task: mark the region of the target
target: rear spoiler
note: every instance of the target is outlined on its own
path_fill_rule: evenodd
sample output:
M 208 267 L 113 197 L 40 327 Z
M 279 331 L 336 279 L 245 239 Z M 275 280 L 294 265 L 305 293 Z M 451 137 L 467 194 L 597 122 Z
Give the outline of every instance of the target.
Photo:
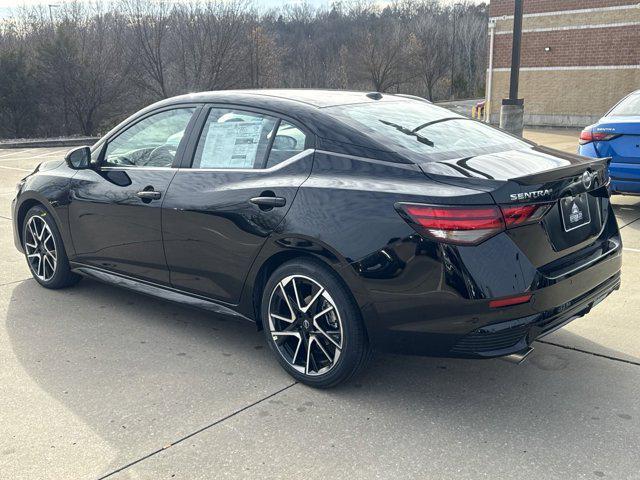
M 603 158 L 590 158 L 586 161 L 565 166 L 520 177 L 515 177 L 510 180 L 521 185 L 528 185 L 543 184 L 556 181 L 560 178 L 565 178 L 582 174 L 586 170 L 596 171 L 603 170 L 606 172 L 612 159 L 610 156 Z

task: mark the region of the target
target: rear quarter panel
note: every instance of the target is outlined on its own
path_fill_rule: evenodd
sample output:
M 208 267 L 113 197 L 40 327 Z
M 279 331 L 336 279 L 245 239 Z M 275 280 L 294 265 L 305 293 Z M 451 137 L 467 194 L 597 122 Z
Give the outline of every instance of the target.
M 474 190 L 442 184 L 429 180 L 417 166 L 373 161 L 348 155 L 338 155 L 325 152 L 316 152 L 312 173 L 301 187 L 294 203 L 281 227 L 282 231 L 297 232 L 314 237 L 333 248 L 349 263 L 358 261 L 394 241 L 415 234 L 414 230 L 399 216 L 394 206 L 396 202 L 441 203 L 445 201 L 450 204 L 492 203 L 491 197 L 487 194 Z
M 245 309 L 249 304 L 248 298 L 260 267 L 272 257 L 288 251 L 319 257 L 339 274 L 350 289 L 362 311 L 370 336 L 379 330 L 378 311 L 385 302 L 390 302 L 390 311 L 397 313 L 416 303 L 409 302 L 405 307 L 396 303 L 399 299 L 445 291 L 451 297 L 467 296 L 467 286 L 458 267 L 453 265 L 458 259 L 455 249 L 422 239 L 398 214 L 393 205 L 397 202 L 446 203 L 450 204 L 493 203 L 490 195 L 474 190 L 437 183 L 429 179 L 417 166 L 389 163 L 322 151 L 315 154 L 312 173 L 300 188 L 293 204 L 287 215 L 266 244 L 255 263 L 244 293 Z

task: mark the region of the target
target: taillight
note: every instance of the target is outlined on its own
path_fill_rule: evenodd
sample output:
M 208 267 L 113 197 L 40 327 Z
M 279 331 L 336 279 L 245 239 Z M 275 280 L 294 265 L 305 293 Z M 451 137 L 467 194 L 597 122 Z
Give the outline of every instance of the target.
M 397 203 L 396 208 L 406 221 L 410 223 L 419 233 L 424 234 L 440 242 L 464 245 L 476 245 L 506 229 L 538 221 L 551 208 L 551 204 L 543 204 L 508 206 L 485 205 L 481 206 L 442 206 L 407 203 Z
M 607 141 L 615 138 L 620 135 L 603 132 L 593 132 L 591 128 L 588 127 L 581 131 L 579 142 L 582 145 L 595 141 Z
M 550 202 L 545 204 L 535 204 L 511 206 L 501 206 L 501 208 L 506 227 L 509 228 L 539 221 L 549 210 L 554 205 Z
M 399 210 L 405 214 L 405 219 L 417 227 L 419 232 L 423 232 L 437 240 L 457 244 L 476 244 L 504 230 L 504 222 L 499 207 L 495 206 L 467 206 L 463 207 L 437 206 L 418 204 L 408 204 L 400 203 L 396 205 Z

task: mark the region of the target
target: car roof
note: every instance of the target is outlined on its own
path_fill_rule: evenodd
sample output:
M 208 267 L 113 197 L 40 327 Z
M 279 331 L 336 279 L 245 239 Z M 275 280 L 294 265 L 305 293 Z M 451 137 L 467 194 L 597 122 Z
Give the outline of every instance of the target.
M 312 107 L 321 108 L 349 104 L 377 102 L 390 100 L 398 101 L 404 98 L 390 94 L 379 94 L 375 92 L 352 91 L 323 89 L 239 89 L 234 90 L 208 91 L 188 94 L 170 98 L 166 100 L 167 103 L 198 102 L 206 102 L 227 101 L 242 98 L 252 98 L 256 100 L 271 101 L 278 103 L 297 103 Z M 380 95 L 377 99 L 375 94 Z
M 342 105 L 352 105 L 394 102 L 414 103 L 422 101 L 417 97 L 410 98 L 406 96 L 373 92 L 309 89 L 248 89 L 246 90 L 226 90 L 191 93 L 161 100 L 135 113 L 110 131 L 102 138 L 108 138 L 130 123 L 147 114 L 158 109 L 183 105 L 208 104 L 227 104 L 261 109 L 278 114 L 307 128 L 319 139 L 324 139 L 322 145 L 329 149 L 329 142 L 360 147 L 358 155 L 374 157 L 382 152 L 388 157 L 391 153 L 386 146 L 375 140 L 360 129 L 343 122 L 335 115 L 323 109 Z M 401 163 L 412 163 L 405 159 L 397 159 Z M 451 111 L 448 116 L 459 116 Z M 433 109 L 440 107 L 431 105 Z M 426 99 L 425 104 L 431 104 Z M 102 139 L 96 145 L 101 143 Z
M 338 128 L 337 118 L 322 109 L 343 105 L 354 105 L 393 102 L 415 102 L 420 100 L 399 95 L 355 91 L 308 89 L 239 89 L 189 93 L 161 100 L 142 109 L 125 120 L 121 124 L 111 131 L 107 135 L 114 133 L 120 126 L 126 124 L 139 117 L 158 109 L 189 104 L 211 104 L 243 106 L 251 108 L 262 109 L 282 115 L 309 127 L 315 133 L 321 136 L 331 135 L 331 130 Z M 344 129 L 346 125 L 342 124 L 339 128 Z

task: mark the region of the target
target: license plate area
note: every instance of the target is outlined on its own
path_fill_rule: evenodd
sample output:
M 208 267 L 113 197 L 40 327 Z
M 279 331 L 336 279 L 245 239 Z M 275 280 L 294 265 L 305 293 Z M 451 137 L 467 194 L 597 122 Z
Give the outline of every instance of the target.
M 589 206 L 589 201 L 587 193 L 583 193 L 573 197 L 566 197 L 559 200 L 562 221 L 565 232 L 569 232 L 589 224 L 591 223 L 591 218 Z

